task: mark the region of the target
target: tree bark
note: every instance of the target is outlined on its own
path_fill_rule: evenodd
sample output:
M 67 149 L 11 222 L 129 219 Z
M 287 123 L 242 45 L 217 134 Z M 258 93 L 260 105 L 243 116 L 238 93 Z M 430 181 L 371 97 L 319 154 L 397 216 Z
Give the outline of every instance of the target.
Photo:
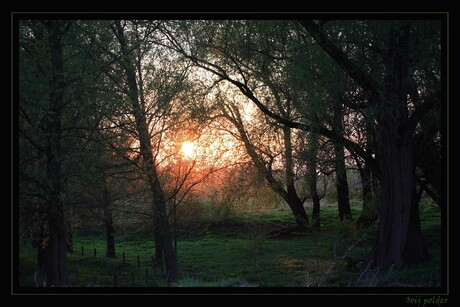
M 379 212 L 378 204 L 380 200 L 380 192 L 379 183 L 376 177 L 372 172 L 372 169 L 365 160 L 363 166 L 358 159 L 356 159 L 360 174 L 363 192 L 362 199 L 362 212 L 356 223 L 357 227 L 368 227 L 374 224 L 378 220 Z M 366 151 L 371 152 L 376 152 L 377 147 L 375 143 L 374 124 L 371 120 L 366 120 Z
M 61 150 L 61 122 L 64 90 L 65 86 L 64 80 L 62 36 L 64 32 L 63 28 L 65 24 L 61 21 L 52 20 L 45 23 L 48 31 L 48 35 L 51 58 L 51 64 L 52 72 L 51 85 L 50 106 L 49 113 L 46 118 L 47 122 L 47 130 L 48 134 L 46 150 L 47 160 L 47 171 L 46 173 L 49 186 L 49 195 L 47 215 L 49 236 L 46 251 L 46 258 L 47 286 L 61 286 L 67 283 L 68 276 L 66 255 L 67 251 L 67 245 L 65 221 L 62 199 Z
M 416 167 L 422 171 L 418 176 L 418 182 L 432 199 L 440 208 L 442 205 L 441 198 L 442 192 L 441 163 L 441 145 L 442 131 L 439 125 L 441 120 L 439 107 L 437 105 L 433 110 L 432 114 L 428 114 L 419 121 L 419 131 L 414 136 L 414 143 Z M 417 84 L 413 77 L 409 77 L 408 86 L 411 99 L 416 102 L 420 102 L 420 96 L 417 89 Z M 438 91 L 433 96 L 428 99 L 434 103 L 440 100 Z M 425 102 L 423 106 L 431 104 Z
M 116 258 L 116 254 L 115 235 L 115 231 L 113 223 L 113 219 L 111 210 L 110 209 L 106 211 L 106 217 L 105 215 L 106 221 L 106 257 L 109 258 Z
M 300 232 L 305 232 L 310 229 L 310 226 L 308 216 L 302 202 L 293 186 L 288 186 L 287 193 L 287 197 L 285 200 L 290 208 L 295 218 L 297 229 Z
M 45 231 L 45 225 L 42 223 L 40 223 L 40 233 L 38 239 L 34 238 L 33 245 L 36 248 L 37 252 L 37 272 L 40 277 L 46 270 L 47 257 L 46 253 L 47 249 L 45 246 L 45 240 L 47 235 Z
M 292 153 L 291 127 L 284 126 L 283 129 L 284 140 L 286 177 L 287 195 L 287 202 L 293 213 L 295 217 L 296 222 L 298 231 L 303 232 L 307 231 L 309 227 L 309 220 L 306 212 L 303 206 L 303 203 L 297 193 L 294 182 L 294 165 Z
M 411 264 L 417 264 L 427 261 L 431 259 L 422 235 L 418 211 L 418 207 L 414 201 L 415 188 L 414 177 L 414 162 L 412 145 L 410 140 L 402 140 L 396 125 L 386 126 L 384 135 L 382 138 L 384 153 L 382 157 L 382 192 L 380 210 L 380 220 L 376 240 L 374 246 L 373 261 L 376 266 L 384 266 L 389 267 L 393 265 L 397 266 L 404 263 Z
M 161 187 L 157 173 L 154 165 L 152 153 L 150 150 L 151 159 L 152 157 L 151 164 L 147 167 L 150 169 L 149 174 L 149 181 L 153 196 L 154 214 L 154 223 L 156 230 L 154 235 L 156 240 L 160 241 L 159 243 L 155 243 L 155 253 L 157 256 L 160 252 L 157 250 L 161 248 L 164 254 L 164 258 L 166 269 L 168 283 L 175 282 L 179 280 L 179 273 L 177 259 L 173 244 L 173 240 L 166 210 L 166 204 L 164 192 Z
M 318 134 L 311 132 L 310 131 L 308 139 L 308 144 L 309 148 L 307 156 L 308 166 L 308 171 L 307 175 L 309 194 L 312 200 L 313 205 L 312 216 L 312 225 L 315 230 L 318 231 L 320 230 L 320 198 L 317 191 L 317 175 L 316 171 L 317 165 L 318 143 Z
M 154 233 L 155 255 L 154 264 L 155 268 L 160 268 L 162 271 L 163 269 L 164 260 L 163 262 L 164 255 L 163 246 L 164 246 L 163 237 L 158 226 L 157 226 L 154 221 Z
M 378 200 L 377 193 L 374 193 L 373 189 L 371 168 L 370 170 L 365 164 L 362 168 L 360 165 L 359 170 L 361 178 L 363 195 L 362 196 L 362 211 L 356 223 L 357 227 L 368 227 L 372 225 L 376 222 L 378 218 L 378 214 L 377 201 Z
M 414 145 L 417 149 L 415 153 L 415 158 L 417 162 L 417 167 L 419 167 L 422 172 L 422 177 L 424 177 L 423 186 L 429 196 L 436 202 L 439 207 L 442 205 L 441 198 L 442 193 L 441 162 L 440 146 L 434 141 L 436 130 L 434 133 L 428 128 L 426 122 L 422 120 L 420 123 L 421 131 L 414 139 Z
M 107 188 L 105 180 L 104 183 L 103 199 L 104 205 L 104 221 L 106 229 L 106 258 L 116 258 L 115 234 L 112 209 L 111 208 L 111 201 L 108 189 Z
M 380 221 L 373 251 L 373 259 L 374 265 L 388 267 L 394 265 L 422 263 L 431 259 L 421 231 L 418 209 L 414 202 L 415 190 L 415 171 L 413 139 L 412 131 L 404 129 L 409 117 L 407 106 L 407 91 L 406 84 L 408 76 L 410 49 L 410 34 L 409 27 L 399 27 L 391 31 L 388 44 L 388 53 L 391 60 L 389 72 L 385 78 L 386 88 L 386 100 L 381 102 L 381 111 L 377 119 L 380 127 L 380 132 L 382 160 L 381 175 L 382 189 L 380 209 Z
M 67 226 L 67 252 L 71 254 L 73 254 L 74 247 L 73 240 L 73 232 L 70 221 L 66 224 Z
M 345 161 L 344 148 L 342 138 L 343 140 L 343 122 L 341 106 L 338 102 L 333 102 L 333 122 L 334 120 L 333 129 L 334 133 L 338 136 L 338 140 L 334 144 L 335 159 L 336 175 L 336 184 L 338 207 L 340 221 L 352 218 L 350 205 L 349 198 L 349 191 L 348 184 Z

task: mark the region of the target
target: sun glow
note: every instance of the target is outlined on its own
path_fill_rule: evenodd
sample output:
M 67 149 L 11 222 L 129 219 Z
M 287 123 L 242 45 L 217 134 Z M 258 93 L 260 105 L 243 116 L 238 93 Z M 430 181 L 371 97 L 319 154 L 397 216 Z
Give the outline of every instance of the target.
M 182 144 L 181 151 L 185 158 L 191 159 L 192 158 L 195 156 L 196 146 L 196 145 L 192 142 L 187 141 Z

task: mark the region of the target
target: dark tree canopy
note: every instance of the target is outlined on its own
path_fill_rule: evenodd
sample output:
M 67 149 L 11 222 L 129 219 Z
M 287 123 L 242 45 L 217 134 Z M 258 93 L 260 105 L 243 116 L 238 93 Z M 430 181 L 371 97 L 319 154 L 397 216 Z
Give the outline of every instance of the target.
M 223 172 L 235 186 L 248 179 L 248 186 L 267 186 L 275 202 L 281 200 L 290 208 L 297 231 L 307 234 L 321 229 L 320 210 L 325 191 L 321 192 L 321 178 L 334 174 L 338 221 L 346 224 L 353 218 L 358 226 L 367 227 L 379 221 L 372 251 L 366 260 L 368 267 L 389 267 L 422 263 L 431 259 L 420 225 L 419 202 L 425 193 L 442 209 L 442 145 L 444 137 L 441 120 L 442 90 L 442 27 L 440 19 L 424 20 L 419 18 L 396 20 L 308 20 L 18 20 L 19 205 L 20 235 L 36 249 L 39 267 L 46 275 L 46 286 L 64 286 L 69 283 L 67 261 L 76 229 L 90 220 L 104 225 L 107 244 L 106 257 L 117 258 L 115 245 L 118 222 L 135 214 L 149 221 L 154 241 L 155 266 L 165 265 L 168 285 L 180 280 L 175 221 L 182 205 L 203 191 L 215 173 Z M 351 214 L 349 174 L 353 168 L 360 176 L 362 212 L 359 217 Z M 241 185 L 228 199 L 236 202 L 240 194 L 251 189 Z M 312 207 L 311 221 L 305 205 L 308 201 Z M 225 186 L 221 180 L 214 183 L 217 190 Z

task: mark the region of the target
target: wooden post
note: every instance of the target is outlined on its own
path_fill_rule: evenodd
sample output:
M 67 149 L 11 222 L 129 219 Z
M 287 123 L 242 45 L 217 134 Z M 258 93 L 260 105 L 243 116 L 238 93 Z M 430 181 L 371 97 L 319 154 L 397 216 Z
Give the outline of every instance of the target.
M 123 254 L 123 264 L 125 264 L 125 252 L 123 252 L 122 256 Z
M 96 257 L 96 247 L 94 250 L 94 257 Z
M 141 256 L 137 255 L 137 259 L 138 269 L 140 266 L 140 257 Z
M 81 250 L 81 256 L 84 256 L 84 248 L 82 245 Z
M 115 273 L 113 280 L 113 286 L 116 287 L 117 287 L 117 276 Z

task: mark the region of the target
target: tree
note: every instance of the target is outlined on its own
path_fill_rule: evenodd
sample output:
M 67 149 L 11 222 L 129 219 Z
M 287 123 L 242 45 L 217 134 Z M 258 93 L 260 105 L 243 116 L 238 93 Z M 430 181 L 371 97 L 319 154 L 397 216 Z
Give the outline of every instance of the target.
M 103 223 L 106 234 L 106 257 L 111 258 L 116 258 L 115 229 L 114 215 L 119 208 L 121 202 L 129 200 L 133 195 L 138 196 L 139 194 L 134 187 L 136 185 L 143 188 L 142 184 L 135 174 L 137 170 L 133 168 L 132 164 L 123 160 L 105 143 L 105 139 L 97 136 L 102 131 L 93 130 L 91 149 L 86 148 L 84 158 L 80 159 L 79 167 L 79 171 L 69 180 L 67 190 L 72 202 L 69 201 L 69 205 L 78 212 L 71 212 L 73 216 L 79 217 L 81 219 L 90 219 L 99 221 Z
M 63 182 L 62 163 L 63 159 L 62 144 L 62 123 L 64 115 L 66 82 L 64 75 L 64 40 L 72 22 L 55 20 L 39 22 L 24 22 L 21 26 L 21 39 L 20 61 L 32 64 L 31 71 L 27 71 L 27 66 L 20 64 L 20 100 L 23 104 L 21 108 L 21 120 L 20 129 L 21 135 L 46 162 L 37 165 L 45 174 L 43 181 L 33 179 L 39 186 L 45 202 L 45 213 L 42 226 L 46 226 L 47 240 L 42 241 L 46 247 L 44 251 L 46 272 L 48 286 L 60 286 L 67 283 L 67 261 L 66 257 L 67 245 L 63 198 Z M 26 75 L 35 69 L 38 74 L 44 76 L 49 83 L 41 86 L 28 75 Z M 32 119 L 39 117 L 38 126 L 42 134 L 40 139 L 32 136 L 29 129 L 37 125 Z M 25 107 L 26 103 L 35 107 L 28 112 Z M 29 177 L 25 173 L 23 177 Z M 34 60 L 33 56 L 38 56 Z
M 379 230 L 374 247 L 372 260 L 376 266 L 386 266 L 418 263 L 430 259 L 421 231 L 417 209 L 414 203 L 415 186 L 414 182 L 415 162 L 413 148 L 413 135 L 418 123 L 439 101 L 439 60 L 430 63 L 427 75 L 433 76 L 433 87 L 426 89 L 421 78 L 417 82 L 410 84 L 410 76 L 419 75 L 415 68 L 428 59 L 427 55 L 439 55 L 439 27 L 437 22 L 424 22 L 416 23 L 396 21 L 383 23 L 375 22 L 322 22 L 305 20 L 298 22 L 313 39 L 348 77 L 355 89 L 360 87 L 365 96 L 357 95 L 354 101 L 344 99 L 347 106 L 356 110 L 363 107 L 370 109 L 374 120 L 378 123 L 379 153 L 381 159 L 377 161 L 374 156 L 349 137 L 342 139 L 344 146 L 350 151 L 361 157 L 381 181 L 382 188 L 381 193 Z M 234 85 L 264 113 L 283 125 L 307 131 L 317 130 L 320 134 L 337 142 L 342 136 L 316 122 L 291 120 L 272 110 L 269 105 L 260 98 L 260 94 L 251 81 L 251 72 L 243 68 L 251 67 L 242 60 L 250 57 L 235 57 L 228 53 L 228 49 L 216 48 L 218 52 L 231 61 L 229 64 L 212 57 L 205 57 L 200 53 L 190 53 L 197 40 L 191 42 L 184 38 L 171 34 L 170 39 L 175 49 L 190 59 L 198 66 L 214 74 L 221 80 L 225 80 Z M 203 46 L 211 47 L 217 32 L 203 31 L 207 39 Z M 410 96 L 409 90 L 415 88 L 425 93 L 420 99 Z M 422 52 L 420 41 L 429 43 L 429 52 Z M 246 48 L 245 52 L 252 51 L 256 54 L 263 53 L 260 48 Z M 339 43 L 341 39 L 347 39 L 340 48 L 332 41 L 331 36 Z M 228 39 L 230 31 L 222 31 L 224 37 Z M 271 59 L 279 57 L 279 53 L 273 52 Z M 251 31 L 239 36 L 240 41 Z M 351 41 L 351 48 L 347 48 L 346 41 Z M 188 42 L 186 49 L 182 42 Z M 350 35 L 343 35 L 346 30 Z M 358 54 L 356 50 L 364 51 Z M 380 58 L 376 63 L 375 57 Z M 363 62 L 358 65 L 358 60 Z
M 312 219 L 312 225 L 315 230 L 320 230 L 320 195 L 318 194 L 317 185 L 318 185 L 317 180 L 318 148 L 319 146 L 318 141 L 319 135 L 311 131 L 308 135 L 308 147 L 309 149 L 306 155 L 308 162 L 308 170 L 307 177 L 309 193 L 313 204 Z
M 379 216 L 378 205 L 380 198 L 380 186 L 378 180 L 367 163 L 354 154 L 354 158 L 360 174 L 362 187 L 362 212 L 355 224 L 359 227 L 367 227 L 373 224 L 377 221 Z M 366 152 L 378 152 L 375 149 L 376 145 L 375 138 L 375 129 L 372 120 L 368 120 L 364 115 L 361 122 L 364 122 L 365 132 L 361 143 L 365 144 Z
M 112 29 L 115 36 L 118 41 L 122 57 L 120 61 L 126 75 L 126 84 L 128 92 L 128 98 L 131 105 L 140 144 L 140 153 L 142 157 L 145 170 L 150 186 L 152 194 L 155 231 L 156 253 L 156 259 L 160 258 L 161 250 L 163 250 L 166 267 L 168 282 L 172 282 L 177 281 L 179 277 L 177 261 L 177 257 L 173 245 L 172 238 L 167 217 L 165 195 L 159 179 L 156 167 L 155 162 L 145 107 L 145 103 L 143 95 L 143 88 L 138 86 L 136 75 L 136 70 L 140 72 L 140 66 L 141 58 L 133 59 L 132 55 L 129 51 L 130 46 L 128 44 L 125 32 L 126 23 L 123 26 L 121 22 L 114 22 Z M 142 75 L 137 76 L 142 80 Z
M 61 159 L 61 123 L 64 87 L 65 89 L 64 75 L 62 41 L 62 37 L 67 31 L 71 23 L 56 21 L 47 21 L 45 25 L 48 33 L 49 45 L 51 56 L 51 71 L 52 71 L 49 115 L 45 124 L 48 134 L 48 142 L 46 147 L 47 165 L 47 176 L 50 184 L 49 199 L 49 203 L 47 215 L 48 221 L 49 239 L 46 252 L 47 258 L 47 285 L 52 285 L 59 286 L 67 282 L 67 261 L 66 257 L 67 245 L 64 212 L 61 196 L 62 190 Z
M 294 216 L 298 231 L 303 232 L 307 231 L 310 227 L 309 220 L 303 204 L 304 200 L 298 195 L 295 185 L 294 162 L 291 135 L 291 129 L 287 127 L 283 127 L 282 132 L 283 141 L 282 142 L 285 162 L 284 167 L 285 171 L 284 182 L 275 173 L 273 169 L 274 156 L 270 154 L 267 150 L 262 150 L 251 141 L 250 136 L 246 128 L 239 109 L 235 104 L 228 103 L 221 105 L 221 111 L 220 115 L 229 121 L 236 129 L 239 140 L 243 143 L 247 152 L 256 168 L 261 173 L 272 190 L 280 196 L 289 206 Z M 268 155 L 269 161 L 265 160 L 261 153 Z M 267 129 L 263 132 L 267 135 Z
M 59 286 L 67 284 L 66 253 L 71 245 L 71 229 L 65 222 L 71 220 L 72 210 L 69 196 L 68 183 L 79 175 L 79 166 L 90 143 L 88 130 L 98 121 L 88 100 L 93 89 L 92 85 L 97 77 L 94 73 L 90 55 L 91 49 L 87 40 L 83 40 L 78 21 L 28 21 L 24 20 L 19 22 L 19 106 L 20 166 L 19 172 L 21 193 L 24 197 L 20 199 L 21 222 L 29 224 L 35 233 L 40 233 L 39 254 L 45 255 L 42 262 L 47 271 L 47 285 Z M 35 212 L 32 219 L 22 219 L 28 216 L 22 209 L 33 206 Z
M 199 34 L 194 42 L 189 44 L 189 38 L 181 32 L 181 24 L 166 24 L 163 30 L 170 41 L 169 47 L 177 51 L 190 60 L 198 67 L 209 71 L 217 77 L 213 86 L 217 85 L 226 81 L 232 83 L 233 79 L 228 76 L 235 73 L 237 78 L 241 78 L 253 86 L 258 88 L 265 101 L 271 105 L 287 118 L 296 116 L 295 110 L 292 106 L 292 96 L 300 96 L 295 91 L 291 91 L 285 85 L 285 75 L 276 73 L 276 67 L 272 67 L 259 56 L 255 60 L 255 65 L 247 53 L 249 46 L 252 24 L 244 22 L 223 22 L 212 25 L 208 22 L 203 23 L 187 24 L 189 30 Z M 257 168 L 264 176 L 269 186 L 286 201 L 295 216 L 297 227 L 302 232 L 309 228 L 309 220 L 303 205 L 303 201 L 295 187 L 295 168 L 293 156 L 293 147 L 292 132 L 290 127 L 267 122 L 255 135 L 268 131 L 265 125 L 276 127 L 282 136 L 281 152 L 274 155 L 270 154 L 270 150 L 262 150 L 261 146 L 269 147 L 270 139 L 255 145 L 248 134 L 240 113 L 237 106 L 232 102 L 228 102 L 226 107 L 220 109 L 221 115 L 231 122 L 238 130 L 238 137 L 245 145 L 248 154 Z M 284 182 L 280 181 L 274 174 L 272 169 L 274 157 L 278 155 L 282 155 L 284 163 Z M 209 57 L 210 61 L 191 56 L 186 50 Z M 211 63 L 212 59 L 216 59 L 217 65 Z M 233 98 L 223 98 L 231 101 Z M 255 129 L 255 124 L 250 126 Z
M 343 142 L 342 140 L 344 132 L 343 129 L 343 120 L 342 107 L 340 103 L 335 102 L 333 105 L 333 123 L 332 127 L 334 134 L 338 136 L 338 138 L 334 144 L 336 178 L 337 200 L 340 220 L 342 221 L 345 219 L 351 219 L 351 211 L 349 199 L 349 195 L 345 157 Z
M 419 217 L 413 199 L 415 189 L 414 176 L 415 168 L 413 146 L 413 134 L 416 126 L 424 114 L 431 110 L 435 104 L 439 91 L 439 87 L 419 105 L 411 114 L 408 107 L 409 88 L 408 83 L 412 65 L 416 61 L 413 41 L 415 36 L 413 32 L 419 30 L 412 26 L 410 22 L 391 22 L 384 38 L 386 50 L 381 50 L 384 54 L 383 62 L 386 68 L 383 79 L 379 81 L 359 67 L 327 38 L 324 28 L 318 23 L 313 21 L 299 21 L 330 57 L 363 88 L 369 91 L 377 98 L 369 100 L 377 110 L 376 120 L 379 125 L 379 134 L 381 147 L 381 169 L 382 199 L 380 205 L 380 223 L 374 247 L 372 261 L 378 266 L 399 265 L 403 263 L 414 264 L 429 260 L 430 256 L 421 232 Z
M 196 110 L 195 106 L 190 106 L 190 108 L 182 109 L 180 124 L 170 127 L 164 134 L 162 139 L 164 158 L 159 166 L 159 177 L 165 192 L 168 209 L 168 216 L 172 222 L 174 249 L 177 255 L 177 238 L 176 233 L 177 221 L 180 217 L 180 207 L 188 204 L 191 199 L 193 200 L 195 192 L 202 190 L 205 183 L 209 178 L 229 167 L 236 162 L 222 157 L 229 154 L 232 144 L 228 144 L 224 141 L 226 136 L 222 131 L 213 128 L 208 120 L 209 114 Z M 199 101 L 201 94 L 194 95 L 194 101 Z M 232 150 L 232 154 L 236 160 L 236 150 Z M 195 88 L 196 92 L 199 93 L 199 89 Z M 190 90 L 186 95 L 191 95 Z
M 176 253 L 174 249 L 167 211 L 167 198 L 159 175 L 158 166 L 161 162 L 161 147 L 163 134 L 169 126 L 178 124 L 177 117 L 181 114 L 172 109 L 172 102 L 179 93 L 184 90 L 187 68 L 176 61 L 176 66 L 172 65 L 174 59 L 163 50 L 155 49 L 154 38 L 158 23 L 154 22 L 130 21 L 115 21 L 111 22 L 102 22 L 102 31 L 98 41 L 90 31 L 86 32 L 95 39 L 100 49 L 104 52 L 107 64 L 105 70 L 106 86 L 114 87 L 115 91 L 108 97 L 100 97 L 102 104 L 111 105 L 117 112 L 108 115 L 106 119 L 106 129 L 121 132 L 126 145 L 122 148 L 113 147 L 127 159 L 132 161 L 139 165 L 146 177 L 149 185 L 152 202 L 155 246 L 155 259 L 160 262 L 164 257 L 168 282 L 177 281 L 179 277 Z M 106 98 L 113 98 L 115 104 Z

